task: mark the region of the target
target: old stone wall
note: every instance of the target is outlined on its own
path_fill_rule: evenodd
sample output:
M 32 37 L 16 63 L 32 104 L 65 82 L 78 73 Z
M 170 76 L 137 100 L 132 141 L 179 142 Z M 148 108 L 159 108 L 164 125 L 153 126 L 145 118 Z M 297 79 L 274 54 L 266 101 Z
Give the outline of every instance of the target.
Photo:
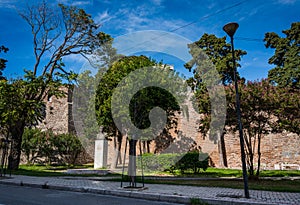
M 286 164 L 300 164 L 300 148 L 299 150 L 300 142 L 300 137 L 293 133 L 284 132 L 277 134 L 271 134 L 263 136 L 261 142 L 261 169 L 274 169 L 275 165 Z M 230 168 L 236 168 L 240 167 L 241 161 L 239 138 L 237 135 L 225 135 L 226 152 L 227 156 L 228 164 Z M 256 152 L 256 156 L 254 160 L 254 164 L 257 164 L 257 151 Z M 256 145 L 255 150 L 258 150 Z M 218 161 L 217 157 L 215 160 Z
M 226 153 L 222 153 L 221 148 L 220 141 L 215 141 L 211 140 L 207 137 L 203 137 L 197 130 L 197 125 L 199 122 L 199 115 L 195 111 L 191 109 L 188 114 L 188 118 L 185 117 L 186 113 L 182 112 L 177 114 L 178 124 L 170 131 L 171 135 L 165 136 L 161 136 L 155 139 L 149 144 L 150 152 L 154 153 L 167 152 L 181 152 L 188 151 L 188 149 L 195 148 L 200 149 L 201 151 L 209 154 L 211 159 L 211 165 L 217 167 L 224 167 L 223 155 L 226 154 L 228 167 L 231 168 L 240 168 L 241 166 L 240 144 L 238 134 L 226 134 L 224 137 Z M 284 163 L 293 164 L 300 164 L 300 136 L 293 133 L 285 132 L 275 134 L 264 135 L 261 142 L 261 169 L 274 169 L 276 165 Z M 64 89 L 68 97 L 58 99 L 54 97 L 48 98 L 46 109 L 46 119 L 38 126 L 44 130 L 52 130 L 56 133 L 61 133 L 74 132 L 74 125 L 72 117 L 72 91 L 66 88 Z M 108 143 L 108 164 L 110 165 L 112 162 L 116 153 L 115 146 L 116 142 L 112 138 Z M 123 137 L 120 156 L 121 156 L 122 161 L 124 156 L 126 137 Z M 142 145 L 141 150 L 145 151 L 146 146 Z M 88 153 L 93 153 L 91 145 Z M 139 143 L 137 149 L 137 154 L 139 154 Z M 126 158 L 128 161 L 128 146 Z M 168 151 L 163 151 L 165 147 Z M 257 163 L 257 158 L 255 158 L 255 163 Z
M 72 89 L 67 88 L 65 87 L 60 88 L 65 92 L 66 96 L 64 97 L 58 98 L 54 96 L 52 96 L 45 100 L 46 105 L 45 110 L 46 108 L 46 114 L 45 118 L 37 127 L 44 131 L 47 130 L 51 130 L 55 133 L 59 134 L 64 133 L 74 133 L 75 131 L 74 125 L 72 117 Z

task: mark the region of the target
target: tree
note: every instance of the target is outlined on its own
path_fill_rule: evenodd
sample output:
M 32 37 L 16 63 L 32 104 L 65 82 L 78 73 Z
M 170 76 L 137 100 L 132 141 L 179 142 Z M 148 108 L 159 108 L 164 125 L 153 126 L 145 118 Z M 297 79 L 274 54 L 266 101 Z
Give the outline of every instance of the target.
M 77 134 L 83 137 L 87 141 L 91 140 L 94 147 L 94 142 L 95 138 L 99 131 L 99 127 L 96 122 L 95 109 L 95 102 L 96 90 L 99 83 L 104 74 L 112 64 L 114 62 L 121 56 L 117 54 L 115 47 L 114 49 L 112 45 L 113 39 L 107 34 L 103 33 L 104 37 L 103 38 L 107 39 L 100 49 L 99 49 L 91 56 L 89 56 L 89 61 L 90 63 L 96 71 L 96 74 L 93 74 L 91 70 L 86 70 L 78 75 L 74 89 L 73 110 L 73 115 L 76 119 L 77 124 L 76 127 L 82 129 L 77 129 Z
M 291 28 L 283 31 L 282 32 L 286 37 L 281 37 L 277 34 L 273 32 L 269 32 L 265 34 L 265 38 L 264 39 L 266 48 L 275 49 L 275 54 L 269 59 L 269 63 L 277 66 L 270 70 L 269 69 L 268 77 L 271 82 L 275 85 L 282 87 L 288 87 L 296 89 L 300 89 L 300 22 L 296 22 L 291 24 Z
M 300 135 L 300 95 L 299 91 L 288 87 L 281 87 L 277 86 L 277 90 L 276 94 L 277 96 L 274 100 L 274 101 L 278 106 L 276 110 L 275 109 L 274 114 L 277 118 L 277 124 L 278 132 L 281 131 L 286 130 L 297 134 Z
M 3 73 L 2 72 L 6 67 L 7 60 L 2 58 L 0 58 L 0 80 L 6 79 L 3 77 Z M 2 45 L 1 47 L 0 45 L 0 53 L 3 52 L 5 53 L 8 52 L 9 49 Z
M 98 32 L 99 26 L 92 20 L 91 16 L 81 9 L 71 6 L 70 7 L 59 4 L 61 15 L 58 15 L 56 11 L 48 6 L 44 1 L 42 3 L 28 7 L 25 11 L 20 13 L 21 17 L 26 21 L 31 28 L 33 36 L 33 51 L 35 58 L 35 63 L 32 69 L 27 71 L 24 79 L 16 82 L 21 83 L 20 98 L 23 99 L 18 106 L 21 110 L 15 119 L 9 132 L 12 137 L 12 151 L 9 163 L 10 168 L 17 169 L 20 161 L 22 135 L 26 126 L 31 125 L 32 117 L 39 120 L 41 119 L 36 117 L 39 113 L 32 110 L 38 110 L 44 100 L 54 95 L 60 97 L 64 94 L 60 87 L 67 86 L 64 82 L 70 83 L 78 76 L 71 71 L 67 71 L 63 62 L 64 57 L 71 55 L 84 55 L 91 54 L 105 43 L 106 37 L 102 32 Z M 33 106 L 28 108 L 28 104 Z
M 224 138 L 225 130 L 220 133 L 212 133 L 211 124 L 218 124 L 223 122 L 214 122 L 210 123 L 212 119 L 211 104 L 212 100 L 218 101 L 218 98 L 225 98 L 225 93 L 224 96 L 219 87 L 215 86 L 216 84 L 225 85 L 229 85 L 234 80 L 233 76 L 234 70 L 232 62 L 231 45 L 232 44 L 226 43 L 226 37 L 218 38 L 214 35 L 210 34 L 205 34 L 197 41 L 188 45 L 190 54 L 193 57 L 191 61 L 185 64 L 185 67 L 190 71 L 193 69 L 194 76 L 188 79 L 188 83 L 193 89 L 195 93 L 195 100 L 194 105 L 203 116 L 199 128 L 205 137 L 209 132 L 212 140 L 220 139 L 219 144 L 221 149 L 220 156 L 223 160 L 223 165 L 227 166 L 226 152 Z M 240 50 L 239 49 L 235 51 L 236 62 L 241 60 L 242 56 L 246 55 L 246 51 Z M 213 85 L 215 87 L 210 89 L 211 94 L 208 92 L 207 87 Z M 240 67 L 240 64 L 237 62 L 235 66 Z M 241 79 L 238 74 L 236 79 L 240 80 Z M 212 94 L 214 95 L 214 99 L 210 98 Z M 218 73 L 214 73 L 214 69 L 215 68 Z M 221 82 L 215 82 L 220 79 Z M 219 99 L 220 102 L 223 99 Z M 211 64 L 213 64 L 213 69 Z
M 108 135 L 112 137 L 117 136 L 127 135 L 129 142 L 129 174 L 131 177 L 131 184 L 135 183 L 135 163 L 137 137 L 135 132 L 130 128 L 125 120 L 126 116 L 125 112 L 129 107 L 130 120 L 137 129 L 143 130 L 150 126 L 150 120 L 148 116 L 151 118 L 151 112 L 154 107 L 161 107 L 167 112 L 168 120 L 167 127 L 171 122 L 171 117 L 175 110 L 179 110 L 179 107 L 176 101 L 172 95 L 162 88 L 150 86 L 137 91 L 130 100 L 128 104 L 122 105 L 115 107 L 112 100 L 114 96 L 121 104 L 127 100 L 122 97 L 124 89 L 128 86 L 130 91 L 144 82 L 140 79 L 155 77 L 162 81 L 168 81 L 165 79 L 160 79 L 160 75 L 150 76 L 151 73 L 142 73 L 142 75 L 134 76 L 134 82 L 127 79 L 125 84 L 122 84 L 122 80 L 130 74 L 131 72 L 141 70 L 140 68 L 158 66 L 156 74 L 167 71 L 162 65 L 144 56 L 131 56 L 121 58 L 120 60 L 112 64 L 99 83 L 96 96 L 96 114 L 98 123 Z M 176 73 L 169 71 L 169 78 L 177 75 Z M 174 88 L 176 91 L 176 83 L 174 83 Z M 138 138 L 142 140 L 147 140 L 149 139 Z M 116 126 L 122 124 L 122 127 Z M 120 124 L 117 123 L 120 119 Z M 115 118 L 112 117 L 114 113 Z
M 266 33 L 264 39 L 266 48 L 276 49 L 274 55 L 269 59 L 269 63 L 277 66 L 269 71 L 268 76 L 270 82 L 278 87 L 277 97 L 276 102 L 279 106 L 277 110 L 274 113 L 278 120 L 278 126 L 279 130 L 285 130 L 300 134 L 300 117 L 299 108 L 300 104 L 299 100 L 300 78 L 300 22 L 296 22 L 291 24 L 291 28 L 290 28 L 281 32 L 285 35 L 285 37 L 281 37 L 277 34 L 273 32 Z
M 232 63 L 231 44 L 226 43 L 226 37 L 219 38 L 214 35 L 205 33 L 199 40 L 188 45 L 190 52 L 192 56 L 195 49 L 195 46 L 202 49 L 209 58 L 221 76 L 222 84 L 225 85 L 232 83 L 234 70 Z M 196 89 L 202 89 L 202 86 L 197 85 L 203 81 L 201 73 L 197 72 L 197 69 L 194 69 L 193 72 L 194 76 L 189 80 L 194 82 L 194 86 Z M 241 50 L 237 49 L 239 50 L 235 50 L 235 57 L 237 62 L 236 67 L 240 67 L 239 61 L 241 60 L 242 56 L 247 55 L 246 51 Z M 185 67 L 191 71 L 192 67 L 197 63 L 195 57 L 191 61 L 185 64 Z M 240 79 L 239 74 L 237 77 L 238 81 Z
M 261 141 L 264 135 L 273 132 L 277 132 L 277 122 L 274 118 L 275 111 L 280 108 L 278 103 L 277 103 L 279 95 L 278 94 L 279 88 L 269 83 L 268 79 L 263 79 L 265 80 L 253 82 L 249 81 L 245 83 L 241 81 L 239 83 L 240 102 L 243 128 L 244 139 L 245 143 L 246 161 L 248 165 L 248 169 L 250 176 L 254 176 L 254 174 L 258 177 L 260 172 L 261 146 Z M 227 113 L 226 128 L 228 132 L 236 132 L 238 129 L 238 124 L 236 116 L 236 112 L 235 91 L 232 85 L 226 87 L 227 102 L 228 104 L 227 109 Z M 257 154 L 257 168 L 255 173 L 255 157 Z

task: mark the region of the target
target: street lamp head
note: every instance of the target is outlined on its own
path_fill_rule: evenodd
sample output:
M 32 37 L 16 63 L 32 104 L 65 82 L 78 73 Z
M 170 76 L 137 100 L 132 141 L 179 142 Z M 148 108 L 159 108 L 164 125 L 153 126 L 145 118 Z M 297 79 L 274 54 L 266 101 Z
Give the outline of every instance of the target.
M 224 26 L 223 29 L 230 37 L 233 37 L 238 27 L 239 27 L 238 23 L 237 23 L 231 22 L 233 23 L 229 23 Z

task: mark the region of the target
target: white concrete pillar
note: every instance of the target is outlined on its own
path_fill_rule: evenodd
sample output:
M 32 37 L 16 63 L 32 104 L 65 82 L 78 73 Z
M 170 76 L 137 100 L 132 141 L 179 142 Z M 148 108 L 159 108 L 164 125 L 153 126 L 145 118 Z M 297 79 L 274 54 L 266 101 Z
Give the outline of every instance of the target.
M 100 134 L 97 134 L 97 138 L 95 141 L 95 148 L 94 165 L 94 169 L 101 168 L 105 168 L 107 167 L 107 163 L 108 147 L 108 143 L 106 139 L 104 134 L 101 131 Z

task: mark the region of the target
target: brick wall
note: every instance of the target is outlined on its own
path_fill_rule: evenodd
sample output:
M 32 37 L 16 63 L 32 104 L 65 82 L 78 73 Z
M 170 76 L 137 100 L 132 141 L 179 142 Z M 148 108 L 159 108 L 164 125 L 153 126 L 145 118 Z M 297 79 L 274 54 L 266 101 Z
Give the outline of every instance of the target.
M 72 90 L 67 88 L 60 88 L 66 93 L 66 97 L 57 98 L 53 96 L 45 100 L 46 102 L 46 116 L 44 120 L 38 125 L 38 128 L 42 129 L 43 131 L 48 130 L 52 130 L 53 132 L 58 134 L 71 132 L 74 133 L 75 131 L 74 125 L 72 117 Z
M 192 110 L 189 110 L 189 119 L 183 117 L 184 112 L 177 115 L 179 124 L 170 131 L 171 136 L 160 136 L 150 143 L 150 150 L 152 153 L 161 151 L 160 147 L 169 147 L 168 152 L 178 152 L 180 149 L 185 151 L 192 147 L 198 147 L 204 152 L 209 153 L 212 165 L 219 167 L 224 167 L 222 157 L 222 155 L 219 142 L 215 142 L 203 137 L 197 130 L 197 124 L 200 116 Z M 300 137 L 292 133 L 285 132 L 277 134 L 270 134 L 263 137 L 261 143 L 261 158 L 262 168 L 273 169 L 276 164 L 285 163 L 300 164 Z M 74 132 L 74 125 L 72 117 L 72 92 L 68 89 L 65 88 L 66 93 L 68 93 L 68 97 L 58 99 L 53 97 L 47 101 L 46 112 L 46 119 L 38 126 L 44 130 L 51 129 L 56 133 Z M 240 146 L 238 134 L 235 134 L 226 134 L 224 138 L 225 140 L 226 152 L 228 167 L 231 168 L 241 168 Z M 111 164 L 114 154 L 114 142 L 112 139 L 109 143 L 108 164 Z M 121 154 L 123 160 L 124 150 L 125 152 L 125 136 L 123 139 Z M 89 148 L 88 152 L 93 158 L 93 144 Z M 139 155 L 139 145 L 137 148 L 137 152 Z M 255 162 L 256 164 L 257 158 L 256 157 Z

